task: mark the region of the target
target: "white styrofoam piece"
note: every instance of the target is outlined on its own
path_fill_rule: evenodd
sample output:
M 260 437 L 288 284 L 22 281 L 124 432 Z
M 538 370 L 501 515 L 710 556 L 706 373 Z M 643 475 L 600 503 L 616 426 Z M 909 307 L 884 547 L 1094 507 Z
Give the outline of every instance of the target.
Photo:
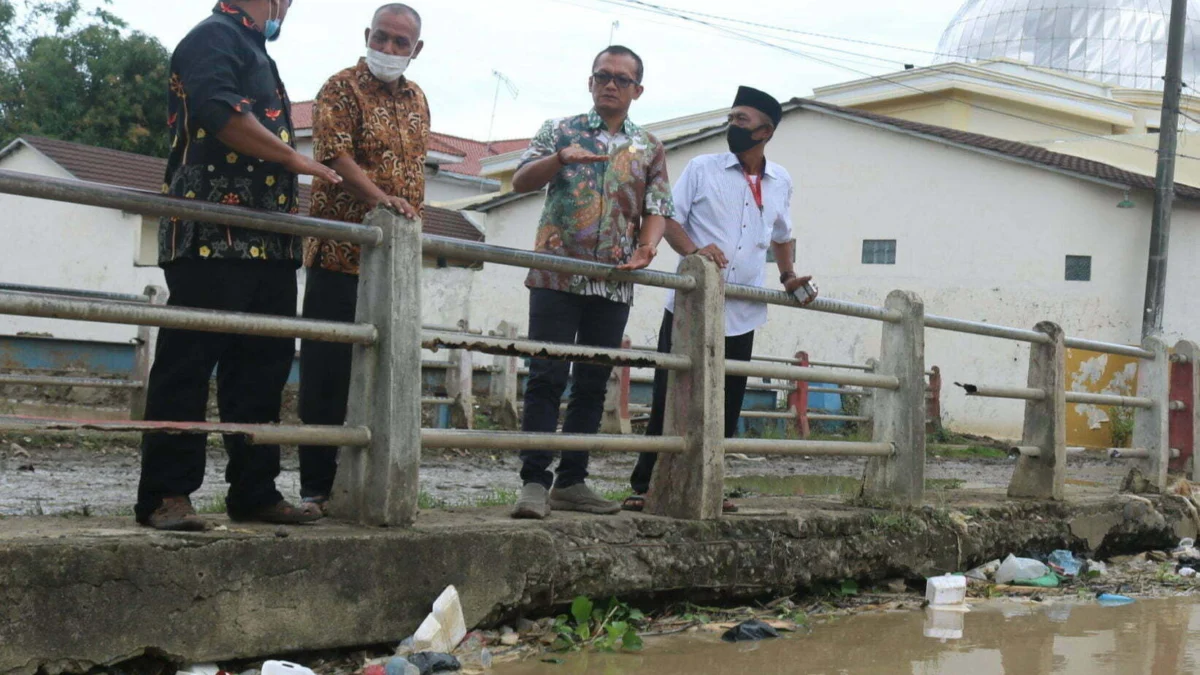
M 413 636 L 413 652 L 420 652 L 427 651 L 445 653 L 449 651 L 442 627 L 432 613 L 426 617 Z
M 924 630 L 925 637 L 946 640 L 963 638 L 964 624 L 964 612 L 928 607 L 926 611 Z
M 315 675 L 314 671 L 310 669 L 291 662 L 272 660 L 264 662 L 261 671 L 261 675 Z
M 459 595 L 455 587 L 451 585 L 446 588 L 433 605 L 433 615 L 441 626 L 450 647 L 444 651 L 450 652 L 461 643 L 467 633 L 463 611 Z
M 946 575 L 927 579 L 926 601 L 932 606 L 956 606 L 965 604 L 967 584 L 966 577 L 959 575 Z

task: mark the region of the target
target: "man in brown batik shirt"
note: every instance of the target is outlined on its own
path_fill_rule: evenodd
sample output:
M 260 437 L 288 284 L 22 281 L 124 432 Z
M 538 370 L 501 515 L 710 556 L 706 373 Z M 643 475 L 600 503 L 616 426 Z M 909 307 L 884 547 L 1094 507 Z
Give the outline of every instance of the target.
M 322 88 L 314 104 L 313 158 L 338 171 L 344 179 L 340 185 L 314 179 L 310 215 L 321 218 L 360 224 L 376 206 L 388 206 L 415 220 L 424 201 L 424 163 L 431 115 L 423 91 L 403 74 L 422 49 L 420 15 L 409 6 L 395 2 L 378 8 L 366 33 L 367 56 L 352 67 L 335 74 Z M 309 238 L 304 245 L 304 261 L 308 273 L 302 314 L 307 318 L 347 322 L 355 320 L 360 249 L 356 244 Z M 304 424 L 341 425 L 345 419 L 350 380 L 351 346 L 317 341 L 301 341 L 299 412 Z M 301 497 L 324 508 L 332 489 L 337 463 L 335 446 L 300 446 Z

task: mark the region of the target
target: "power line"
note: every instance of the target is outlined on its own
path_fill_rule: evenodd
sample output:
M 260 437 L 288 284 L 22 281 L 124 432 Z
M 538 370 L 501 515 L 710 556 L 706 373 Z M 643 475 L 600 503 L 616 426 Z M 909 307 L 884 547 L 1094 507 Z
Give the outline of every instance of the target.
M 955 99 L 946 95 L 924 89 L 880 75 L 876 75 L 756 37 L 750 34 L 714 24 L 692 15 L 696 13 L 685 10 L 679 10 L 640 0 L 594 0 L 600 3 L 651 12 L 706 26 L 712 29 L 737 36 L 744 41 L 775 49 L 884 82 L 909 89 L 913 91 L 970 107 L 975 109 L 993 113 L 1072 133 L 1081 137 L 1087 137 L 1149 152 L 1157 153 L 1156 149 L 1143 146 L 1100 135 L 1080 131 L 1070 127 L 1028 117 L 1007 111 Z M 1177 157 L 1200 160 L 1200 158 L 1176 153 Z

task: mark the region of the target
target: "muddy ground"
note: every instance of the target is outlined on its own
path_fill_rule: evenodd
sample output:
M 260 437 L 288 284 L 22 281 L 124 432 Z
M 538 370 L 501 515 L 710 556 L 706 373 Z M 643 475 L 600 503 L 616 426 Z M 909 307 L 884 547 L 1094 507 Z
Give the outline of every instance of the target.
M 131 434 L 117 435 L 82 432 L 46 435 L 0 434 L 0 515 L 63 514 L 67 513 L 130 514 L 139 473 L 138 436 Z M 511 501 L 520 487 L 518 458 L 514 452 L 440 452 L 427 454 L 421 469 L 422 507 L 493 505 Z M 855 492 L 855 480 L 861 477 L 865 460 L 824 458 L 769 458 L 756 461 L 731 457 L 727 461 L 727 478 L 734 495 L 846 494 Z M 1006 487 L 1014 467 L 1011 459 L 947 458 L 931 456 L 927 473 L 931 489 Z M 593 485 L 613 498 L 621 497 L 636 459 L 635 455 L 593 456 L 591 468 Z M 1116 491 L 1128 467 L 1103 458 L 1071 457 L 1070 480 L 1078 484 L 1111 486 Z M 193 498 L 199 509 L 221 511 L 226 459 L 218 440 L 210 440 L 207 473 L 203 486 Z M 287 498 L 297 498 L 299 491 L 298 459 L 294 448 L 285 448 L 278 486 Z

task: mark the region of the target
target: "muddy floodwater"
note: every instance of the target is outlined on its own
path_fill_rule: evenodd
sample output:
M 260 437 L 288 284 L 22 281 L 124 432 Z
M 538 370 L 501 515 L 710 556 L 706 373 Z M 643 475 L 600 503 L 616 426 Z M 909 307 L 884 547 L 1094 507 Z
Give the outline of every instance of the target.
M 973 603 L 969 614 L 921 611 L 851 616 L 814 625 L 809 633 L 753 643 L 724 644 L 717 633 L 701 632 L 672 637 L 648 638 L 645 651 L 635 654 L 574 654 L 560 657 L 562 663 L 545 663 L 546 655 L 520 663 L 497 665 L 494 675 L 616 675 L 648 673 L 659 675 L 737 674 L 960 675 L 1076 675 L 1169 675 L 1200 672 L 1200 599 L 1192 597 L 1161 600 L 1142 600 L 1127 606 L 1102 607 L 1089 600 L 1033 602 L 1026 600 L 993 600 Z

